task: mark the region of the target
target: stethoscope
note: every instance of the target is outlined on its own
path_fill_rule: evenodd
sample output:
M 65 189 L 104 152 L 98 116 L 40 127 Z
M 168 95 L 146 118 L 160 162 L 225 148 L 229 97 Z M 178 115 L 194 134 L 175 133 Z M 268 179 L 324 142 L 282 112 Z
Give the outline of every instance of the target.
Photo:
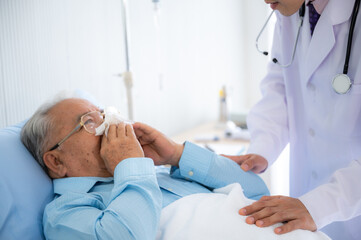
M 332 86 L 335 92 L 339 94 L 345 94 L 351 89 L 352 85 L 351 79 L 349 78 L 348 73 L 349 62 L 351 53 L 353 34 L 358 13 L 360 5 L 361 0 L 356 0 L 353 9 L 349 31 L 348 38 L 347 46 L 346 55 L 344 66 L 342 74 L 338 74 L 333 78 L 332 82 Z M 292 58 L 288 64 L 282 64 L 275 58 L 272 59 L 273 62 L 283 68 L 287 68 L 293 63 L 294 59 L 301 28 L 302 27 L 305 13 L 305 2 L 301 7 L 299 11 L 299 16 L 300 20 L 296 38 L 293 49 Z M 272 11 L 262 28 L 256 39 L 256 47 L 259 52 L 267 56 L 269 52 L 265 51 L 261 51 L 258 46 L 258 41 L 269 21 L 274 12 Z

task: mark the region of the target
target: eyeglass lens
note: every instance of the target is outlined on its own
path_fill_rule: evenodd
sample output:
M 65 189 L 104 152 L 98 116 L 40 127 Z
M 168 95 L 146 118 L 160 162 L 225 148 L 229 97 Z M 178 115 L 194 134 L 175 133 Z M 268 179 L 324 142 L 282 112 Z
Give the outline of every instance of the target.
M 98 111 L 94 111 L 96 112 L 91 112 L 82 116 L 81 121 L 84 125 L 84 129 L 88 132 L 92 134 L 93 134 L 97 131 L 95 129 L 100 126 L 103 122 L 103 113 L 102 113 Z

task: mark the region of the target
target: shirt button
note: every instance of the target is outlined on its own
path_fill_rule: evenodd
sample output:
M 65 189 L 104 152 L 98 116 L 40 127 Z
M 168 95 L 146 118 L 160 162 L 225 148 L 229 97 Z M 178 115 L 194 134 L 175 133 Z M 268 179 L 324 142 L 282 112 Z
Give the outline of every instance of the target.
M 311 128 L 309 130 L 309 135 L 313 137 L 315 134 L 314 130 Z
M 193 174 L 193 171 L 189 171 L 188 174 L 189 176 L 193 176 L 194 172 Z

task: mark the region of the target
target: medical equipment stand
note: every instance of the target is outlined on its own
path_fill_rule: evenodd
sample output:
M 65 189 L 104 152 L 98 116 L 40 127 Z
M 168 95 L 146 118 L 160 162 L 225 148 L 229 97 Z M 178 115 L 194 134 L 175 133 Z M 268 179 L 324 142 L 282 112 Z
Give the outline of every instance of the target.
M 123 79 L 125 84 L 126 90 L 127 99 L 128 117 L 129 120 L 133 120 L 133 102 L 132 95 L 133 79 L 132 74 L 130 70 L 129 57 L 129 36 L 128 32 L 127 11 L 127 0 L 121 0 L 122 4 L 123 29 L 124 34 L 125 52 L 126 67 L 126 71 L 119 75 L 124 78 Z

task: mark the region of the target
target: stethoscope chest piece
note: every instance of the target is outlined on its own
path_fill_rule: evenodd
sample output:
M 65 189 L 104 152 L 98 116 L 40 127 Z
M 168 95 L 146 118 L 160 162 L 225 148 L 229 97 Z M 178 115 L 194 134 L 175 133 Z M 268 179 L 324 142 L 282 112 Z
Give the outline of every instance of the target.
M 343 94 L 347 93 L 350 89 L 352 85 L 350 78 L 345 74 L 339 74 L 334 77 L 332 82 L 332 86 L 335 92 L 339 94 Z

